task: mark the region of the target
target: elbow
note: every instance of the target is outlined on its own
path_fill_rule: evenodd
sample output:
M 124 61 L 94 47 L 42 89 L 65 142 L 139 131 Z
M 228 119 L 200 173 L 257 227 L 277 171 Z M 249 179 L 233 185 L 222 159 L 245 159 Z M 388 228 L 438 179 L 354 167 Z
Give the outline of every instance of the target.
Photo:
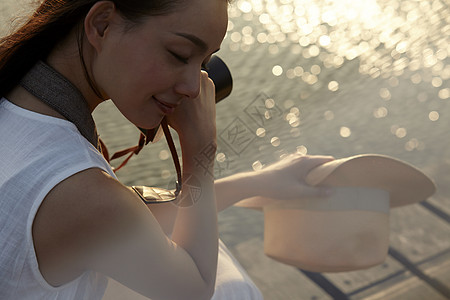
M 213 284 L 209 286 L 205 291 L 205 293 L 202 299 L 209 300 L 213 297 L 215 289 L 215 284 Z
M 154 293 L 148 294 L 143 293 L 141 294 L 147 297 L 153 297 L 150 299 L 154 299 L 175 300 L 211 300 L 214 294 L 214 289 L 205 289 L 207 290 L 189 291 L 185 292 L 177 291 L 175 294 L 171 293 L 168 296 L 167 294 L 163 295 L 159 294 L 156 298 L 152 298 L 156 296 L 155 295 Z
M 176 294 L 178 295 L 173 295 L 169 296 L 168 300 L 202 300 L 209 300 L 213 297 L 215 290 L 215 283 L 206 283 L 201 286 L 194 288 L 192 286 L 183 292 L 182 293 L 180 289 Z
M 166 299 L 170 300 L 168 299 L 173 300 L 175 299 L 180 300 L 211 300 L 214 294 L 214 289 L 206 289 L 208 290 L 198 292 L 194 292 L 187 294 L 182 295 L 179 297 L 172 297 Z
M 215 290 L 215 280 L 211 280 L 213 281 L 209 283 L 205 283 L 205 285 L 199 290 L 195 293 L 193 293 L 191 298 L 189 299 L 196 300 L 209 300 L 213 297 Z M 185 297 L 183 300 L 184 300 L 187 298 Z
M 196 292 L 191 299 L 200 300 L 209 300 L 213 297 L 215 289 L 215 282 L 213 283 L 208 284 L 206 283 L 205 285 L 200 292 L 199 290 L 197 294 Z M 186 299 L 185 297 L 184 299 Z

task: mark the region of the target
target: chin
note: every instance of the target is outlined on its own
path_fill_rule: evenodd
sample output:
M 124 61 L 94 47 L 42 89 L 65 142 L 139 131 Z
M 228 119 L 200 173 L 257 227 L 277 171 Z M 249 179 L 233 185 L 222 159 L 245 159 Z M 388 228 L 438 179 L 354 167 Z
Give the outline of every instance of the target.
M 164 115 L 156 114 L 152 112 L 147 113 L 143 110 L 139 112 L 138 113 L 134 112 L 128 116 L 124 115 L 131 123 L 140 128 L 150 130 L 158 127 L 164 117 Z

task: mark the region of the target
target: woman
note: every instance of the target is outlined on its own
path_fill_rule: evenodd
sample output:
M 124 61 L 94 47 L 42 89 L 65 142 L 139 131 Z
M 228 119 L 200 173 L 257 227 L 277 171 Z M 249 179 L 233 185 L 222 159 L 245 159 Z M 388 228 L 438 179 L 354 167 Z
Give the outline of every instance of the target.
M 248 197 L 259 195 L 289 199 L 303 195 L 320 194 L 324 191 L 305 186 L 303 179 L 308 170 L 332 158 L 326 157 L 291 157 L 259 172 L 240 174 L 214 182 L 212 160 L 207 171 L 195 163 L 195 159 L 205 148 L 216 150 L 214 86 L 201 67 L 220 46 L 227 27 L 227 0 L 157 0 L 153 1 L 125 0 L 104 1 L 86 0 L 45 0 L 26 25 L 0 42 L 0 140 L 0 218 L 2 250 L 0 256 L 0 299 L 101 299 L 107 276 L 152 299 L 210 299 L 214 293 L 218 254 L 217 211 Z M 182 148 L 183 178 L 195 178 L 201 193 L 190 206 L 180 207 L 168 204 L 164 210 L 150 211 L 135 192 L 120 183 L 98 150 L 95 128 L 90 113 L 105 99 L 111 99 L 125 117 L 141 128 L 155 128 L 165 116 L 170 126 L 177 131 Z M 173 222 L 170 233 L 161 225 Z M 179 197 L 183 198 L 187 188 L 183 186 Z

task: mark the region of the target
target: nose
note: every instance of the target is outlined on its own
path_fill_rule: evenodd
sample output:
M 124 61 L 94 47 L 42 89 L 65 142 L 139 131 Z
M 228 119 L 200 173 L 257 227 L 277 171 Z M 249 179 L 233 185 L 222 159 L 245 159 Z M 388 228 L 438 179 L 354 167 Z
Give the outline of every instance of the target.
M 176 93 L 188 98 L 191 99 L 198 97 L 200 90 L 200 78 L 201 72 L 200 68 L 191 68 L 180 74 L 180 80 L 176 83 L 175 88 Z

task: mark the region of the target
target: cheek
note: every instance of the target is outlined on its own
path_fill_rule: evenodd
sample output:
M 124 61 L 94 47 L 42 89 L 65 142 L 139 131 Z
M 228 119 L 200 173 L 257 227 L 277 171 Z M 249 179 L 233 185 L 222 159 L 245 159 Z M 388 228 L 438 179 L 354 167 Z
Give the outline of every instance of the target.
M 110 98 L 115 98 L 122 97 L 128 93 L 135 94 L 136 84 L 143 81 L 145 77 L 145 72 L 142 68 L 142 65 L 134 64 L 134 59 L 123 60 L 121 55 L 118 52 L 116 55 L 106 56 L 107 55 L 99 56 L 98 58 L 93 64 L 92 72 L 96 83 L 101 90 Z M 139 66 L 141 69 L 137 69 Z
M 166 66 L 159 62 L 147 62 L 146 64 L 142 63 L 142 64 L 136 66 L 134 74 L 130 76 L 127 80 L 131 81 L 130 82 L 130 86 L 132 86 L 140 92 L 144 93 L 148 96 L 151 96 L 159 94 L 164 93 L 171 90 L 175 82 L 175 77 L 172 70 Z
M 98 88 L 110 98 L 116 93 L 115 90 L 123 83 L 124 67 L 123 62 L 119 59 L 120 57 L 119 53 L 110 52 L 105 50 L 97 55 L 93 60 L 91 64 L 91 70 L 94 81 Z
M 147 101 L 151 96 L 166 92 L 174 86 L 176 79 L 176 75 L 171 65 L 167 61 L 166 54 L 163 49 L 152 47 L 147 47 L 139 43 L 124 40 L 115 45 L 111 45 L 97 56 L 93 64 L 93 71 L 96 82 L 109 98 L 119 101 L 130 101 L 134 102 Z

